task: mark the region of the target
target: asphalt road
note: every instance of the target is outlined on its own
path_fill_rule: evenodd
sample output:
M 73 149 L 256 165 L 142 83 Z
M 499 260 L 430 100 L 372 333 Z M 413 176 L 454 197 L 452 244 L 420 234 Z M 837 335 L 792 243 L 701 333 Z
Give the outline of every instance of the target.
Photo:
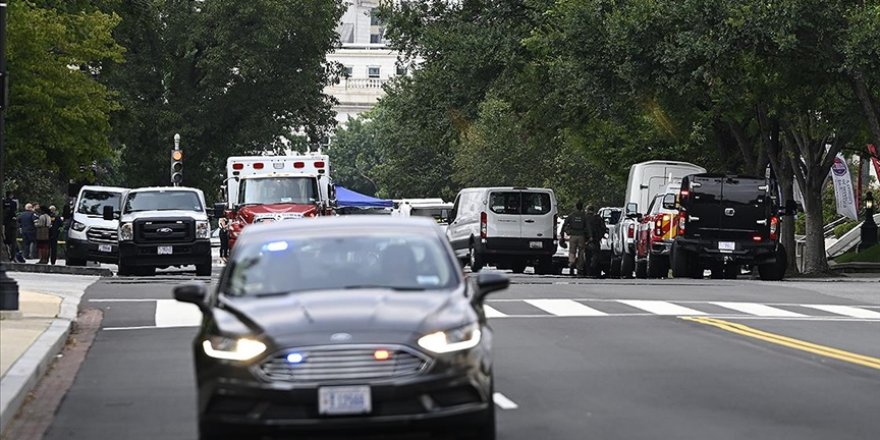
M 511 290 L 490 297 L 491 324 L 495 331 L 496 381 L 499 439 L 799 439 L 880 439 L 880 295 L 878 280 L 767 283 L 753 280 L 720 281 L 712 280 L 588 280 L 524 275 L 515 277 Z M 156 278 L 104 279 L 89 288 L 82 305 L 105 312 L 101 330 L 45 437 L 52 440 L 121 439 L 196 439 L 195 398 L 190 348 L 197 313 L 171 300 L 171 287 L 194 276 L 166 274 Z

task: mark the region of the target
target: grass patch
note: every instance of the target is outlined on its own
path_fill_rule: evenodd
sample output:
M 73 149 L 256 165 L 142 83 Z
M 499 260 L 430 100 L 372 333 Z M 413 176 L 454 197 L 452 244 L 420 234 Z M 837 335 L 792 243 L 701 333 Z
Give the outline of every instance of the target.
M 848 252 L 834 259 L 835 262 L 839 263 L 862 262 L 871 262 L 880 263 L 880 243 L 862 252 L 856 252 L 854 251 Z

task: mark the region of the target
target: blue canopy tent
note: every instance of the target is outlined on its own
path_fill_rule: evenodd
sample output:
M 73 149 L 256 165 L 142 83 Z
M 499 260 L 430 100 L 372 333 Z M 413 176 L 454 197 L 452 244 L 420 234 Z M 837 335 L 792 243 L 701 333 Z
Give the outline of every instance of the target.
M 337 206 L 341 208 L 389 208 L 393 207 L 393 201 L 380 199 L 361 194 L 338 185 L 335 185 L 336 193 Z

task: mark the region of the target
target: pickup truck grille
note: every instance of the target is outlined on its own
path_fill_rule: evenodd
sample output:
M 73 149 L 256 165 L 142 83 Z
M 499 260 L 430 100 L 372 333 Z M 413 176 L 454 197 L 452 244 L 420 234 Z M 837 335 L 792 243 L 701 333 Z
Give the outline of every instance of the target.
M 194 220 L 190 219 L 158 219 L 156 220 L 144 220 L 136 221 L 134 226 L 135 230 L 135 240 L 139 243 L 155 243 L 159 244 L 180 243 L 187 243 L 194 240 L 195 230 Z
M 113 229 L 105 228 L 96 228 L 92 227 L 86 233 L 88 241 L 98 243 L 113 244 L 117 243 L 117 230 Z

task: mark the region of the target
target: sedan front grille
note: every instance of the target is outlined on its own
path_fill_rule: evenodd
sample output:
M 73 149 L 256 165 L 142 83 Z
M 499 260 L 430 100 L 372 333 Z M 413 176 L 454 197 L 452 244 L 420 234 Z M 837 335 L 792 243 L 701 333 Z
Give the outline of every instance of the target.
M 427 369 L 430 359 L 414 350 L 401 346 L 384 346 L 362 345 L 360 346 L 333 346 L 309 347 L 298 350 L 286 350 L 266 360 L 258 368 L 261 375 L 271 381 L 306 383 L 344 381 L 381 381 L 416 375 L 421 373 Z M 385 360 L 377 360 L 374 355 L 377 350 L 387 350 L 390 354 L 390 358 Z M 290 362 L 287 357 L 292 354 L 303 360 L 297 363 Z
M 102 243 L 113 244 L 117 243 L 117 229 L 99 228 L 92 227 L 88 230 L 86 234 L 89 241 L 97 243 Z

